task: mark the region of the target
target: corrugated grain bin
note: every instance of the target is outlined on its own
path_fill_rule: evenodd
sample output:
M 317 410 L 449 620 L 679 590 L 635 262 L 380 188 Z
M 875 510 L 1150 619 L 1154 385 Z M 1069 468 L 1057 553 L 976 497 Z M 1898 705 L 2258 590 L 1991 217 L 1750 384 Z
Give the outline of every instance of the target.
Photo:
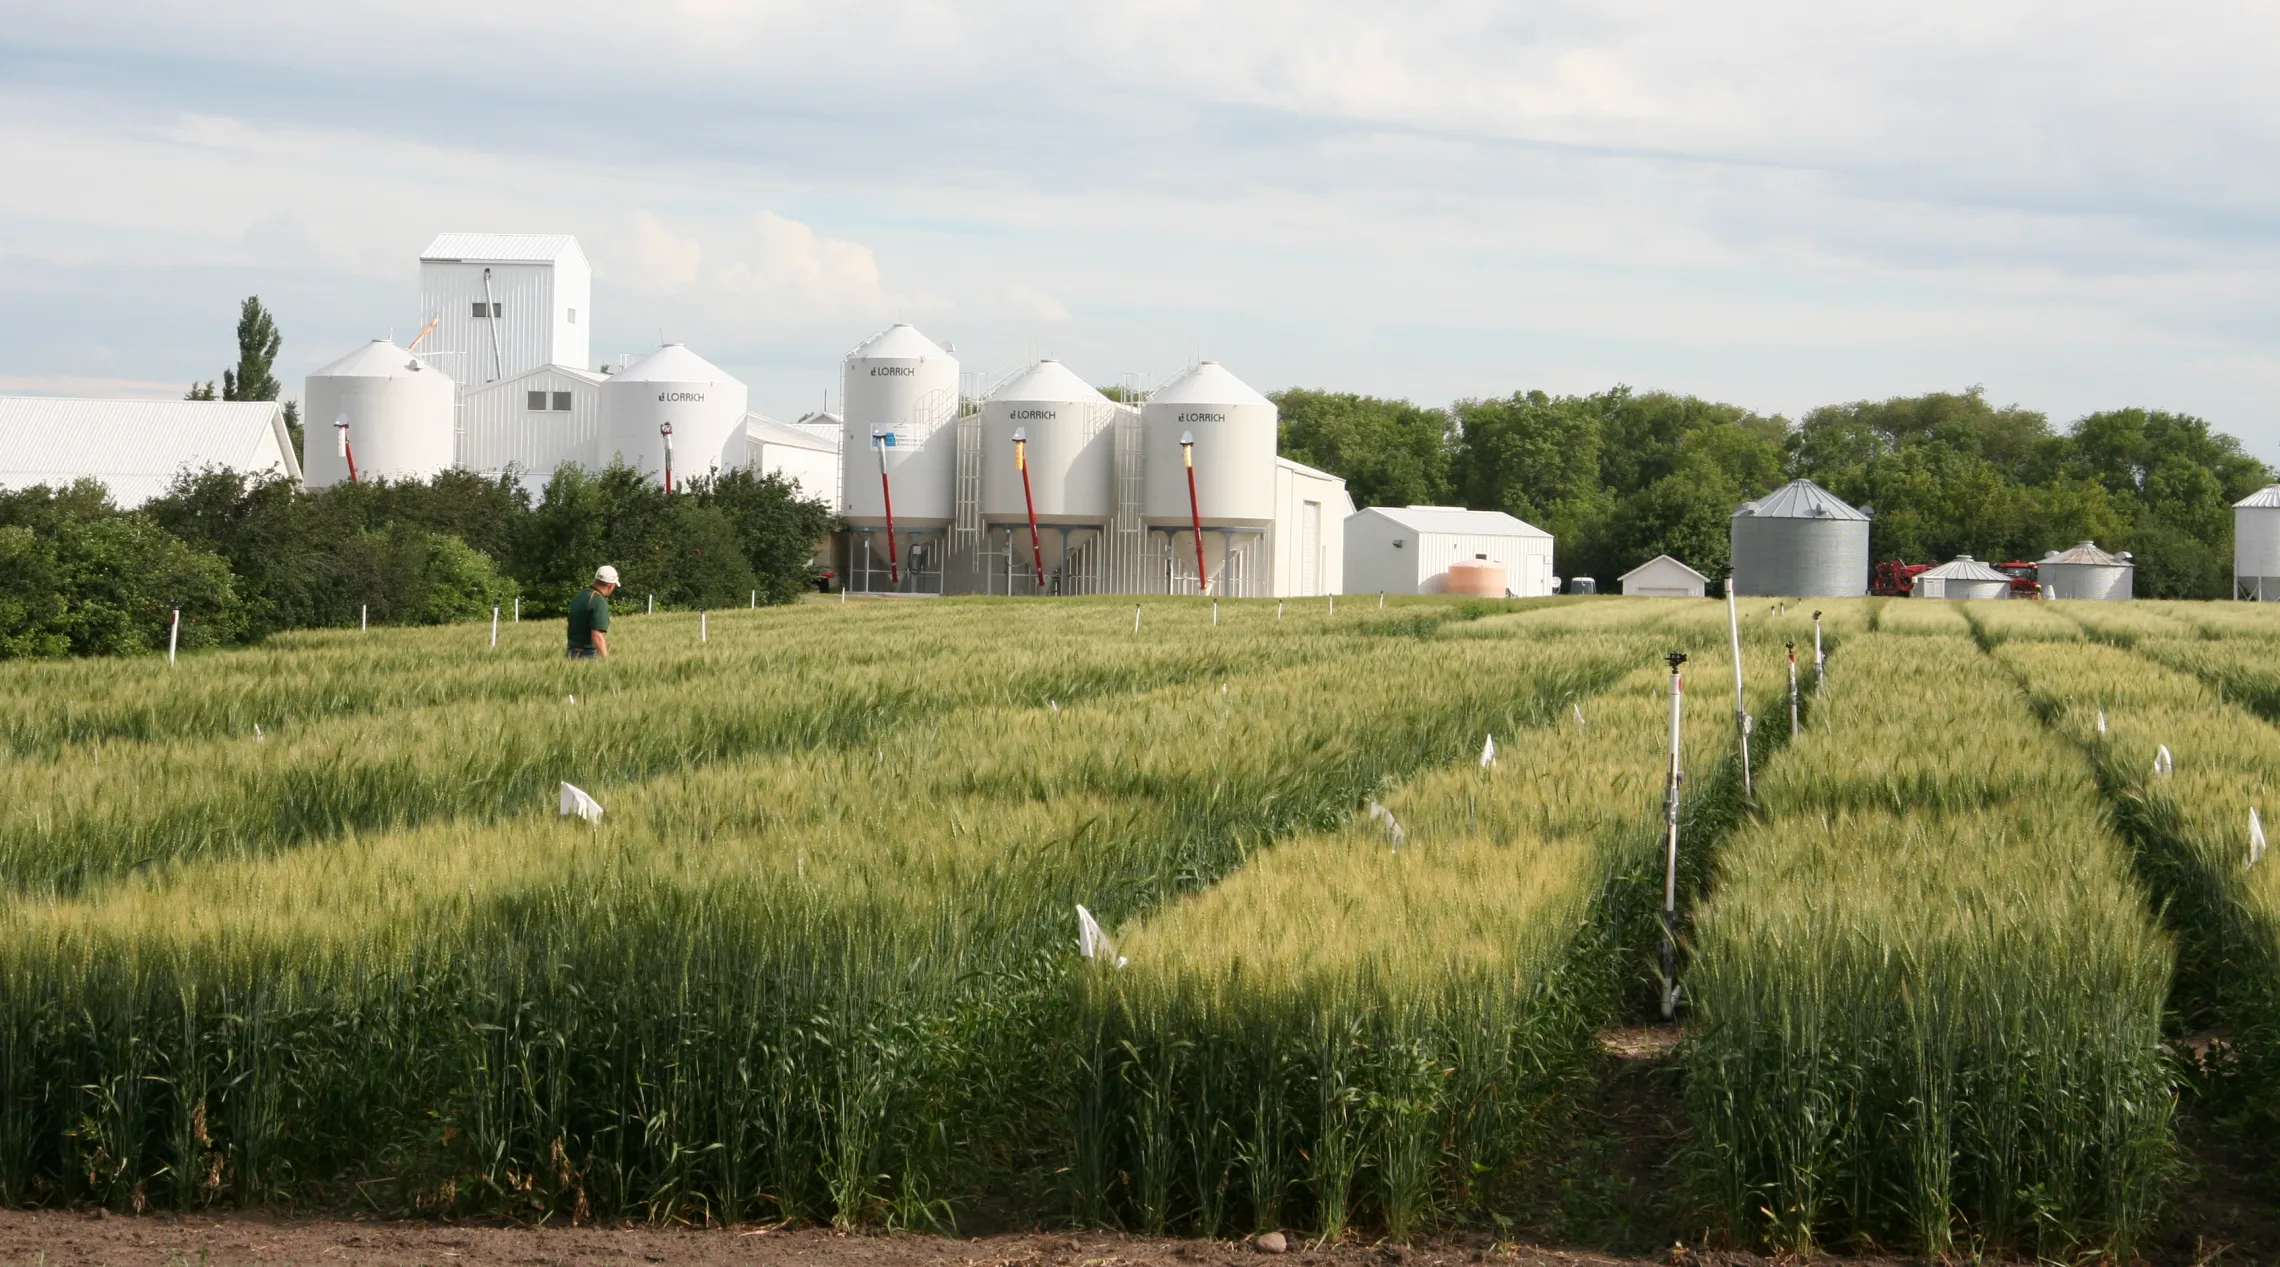
M 1808 480 L 1799 479 L 1735 511 L 1730 525 L 1734 594 L 1745 596 L 1843 597 L 1865 595 L 1868 583 L 1869 517 Z
M 2048 597 L 2056 599 L 2127 600 L 2133 597 L 2134 566 L 2128 554 L 2113 555 L 2086 540 L 2070 550 L 2049 555 L 2037 563 L 2037 577 Z
M 2280 602 L 2280 483 L 2261 488 L 2235 504 L 2235 597 Z
M 1912 583 L 1910 596 L 1920 598 L 1971 599 L 2005 599 L 2010 594 L 2011 578 L 1968 555 L 1959 555 L 1956 559 L 1918 573 Z

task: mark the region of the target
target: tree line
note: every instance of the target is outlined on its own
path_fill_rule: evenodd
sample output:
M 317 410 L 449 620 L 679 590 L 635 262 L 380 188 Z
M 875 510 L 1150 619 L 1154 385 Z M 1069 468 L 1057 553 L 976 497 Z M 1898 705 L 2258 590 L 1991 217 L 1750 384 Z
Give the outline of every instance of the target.
M 1458 402 L 1446 410 L 1352 394 L 1300 389 L 1275 393 L 1284 455 L 1345 477 L 1357 506 L 1431 504 L 1506 511 L 1555 534 L 1559 570 L 1607 582 L 1658 554 L 1670 554 L 1714 578 L 1728 568 L 1731 513 L 1793 478 L 1809 478 L 1871 514 L 1871 559 L 1937 563 L 1965 553 L 1989 561 L 2033 560 L 2086 539 L 2136 556 L 2136 593 L 2145 597 L 2222 598 L 2231 596 L 2232 503 L 2273 479 L 2273 471 L 2203 419 L 2159 410 L 2119 409 L 2088 414 L 2060 430 L 2037 411 L 1991 404 L 1980 389 L 1815 408 L 1797 422 L 1697 397 L 1620 387 L 1588 395 L 1553 396 L 1539 391 Z
M 813 582 L 813 551 L 835 522 L 829 508 L 780 477 L 739 470 L 680 484 L 672 496 L 639 472 L 617 464 L 596 473 L 566 464 L 534 499 L 515 479 L 451 470 L 424 481 L 371 481 L 303 491 L 287 479 L 218 469 L 180 473 L 164 496 L 134 510 L 119 509 L 97 481 L 0 493 L 0 659 L 139 653 L 164 647 L 172 610 L 181 609 L 184 648 L 249 643 L 286 629 L 436 623 L 479 618 L 519 600 L 526 615 L 559 616 L 601 562 L 618 566 L 627 593 L 681 608 L 791 602 Z

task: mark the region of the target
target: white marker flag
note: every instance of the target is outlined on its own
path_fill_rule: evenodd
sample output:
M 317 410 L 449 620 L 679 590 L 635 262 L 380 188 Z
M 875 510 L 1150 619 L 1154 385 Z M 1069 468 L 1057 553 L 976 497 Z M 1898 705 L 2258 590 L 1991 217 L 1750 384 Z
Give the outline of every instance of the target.
M 1078 944 L 1081 956 L 1087 959 L 1110 960 L 1119 968 L 1127 964 L 1128 960 L 1117 954 L 1113 944 L 1090 912 L 1079 903 L 1076 908 L 1079 925 Z
M 1391 811 L 1374 800 L 1368 803 L 1368 811 L 1372 819 L 1382 822 L 1392 849 L 1397 850 L 1405 842 L 1405 832 Z
M 1486 769 L 1494 765 L 1496 758 L 1496 748 L 1492 733 L 1487 736 L 1479 761 L 1481 768 Z
M 1579 703 L 1570 703 L 1574 719 L 1579 729 L 1587 729 L 1588 725 L 1584 716 L 1581 712 Z
M 2159 776 L 2167 776 L 2173 773 L 2174 764 L 2171 752 L 2165 745 L 2159 745 L 2154 763 L 2154 773 Z
M 2108 734 L 2108 724 L 2103 708 L 2098 708 L 2096 719 L 2096 729 L 2098 734 L 2103 735 Z
M 602 817 L 604 810 L 588 793 L 564 781 L 560 786 L 560 815 L 565 816 L 575 815 L 585 821 L 596 822 Z
M 2248 865 L 2252 867 L 2259 861 L 2267 849 L 2267 841 L 2257 808 L 2252 806 L 2249 812 L 2249 854 Z

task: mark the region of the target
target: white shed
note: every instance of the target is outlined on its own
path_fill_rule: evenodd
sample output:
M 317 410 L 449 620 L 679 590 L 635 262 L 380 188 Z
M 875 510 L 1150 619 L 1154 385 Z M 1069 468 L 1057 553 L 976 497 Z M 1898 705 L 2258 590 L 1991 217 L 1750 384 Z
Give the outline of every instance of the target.
M 1344 479 L 1280 456 L 1275 459 L 1274 515 L 1267 545 L 1272 557 L 1271 597 L 1305 597 L 1338 593 L 1347 558 L 1345 528 L 1354 509 Z
M 1661 554 L 1620 576 L 1621 593 L 1628 596 L 1656 596 L 1705 597 L 1709 580 L 1705 575 L 1667 554 Z
M 1955 559 L 1917 574 L 1911 585 L 1911 596 L 1921 598 L 1972 599 L 2005 599 L 2011 591 L 2011 577 L 1967 555 L 1960 555 Z
M 1554 541 L 1550 533 L 1502 512 L 1435 506 L 1375 507 L 1358 512 L 1346 520 L 1345 592 L 1414 594 L 1444 592 L 1448 567 L 1459 560 L 1483 559 L 1503 565 L 1511 593 L 1524 597 L 1552 594 Z
M 0 488 L 17 489 L 36 485 L 67 486 L 81 478 L 92 478 L 106 485 L 116 505 L 135 508 L 163 494 L 178 473 L 216 467 L 248 474 L 280 474 L 298 482 L 303 473 L 277 402 L 106 400 L 0 396 Z
M 590 468 L 597 466 L 600 389 L 604 376 L 567 365 L 548 364 L 496 383 L 480 385 L 464 392 L 461 400 L 456 464 L 494 479 L 512 468 L 520 471 L 525 486 L 542 488 L 557 467 L 568 461 Z
M 814 429 L 780 422 L 756 413 L 747 413 L 744 426 L 750 450 L 750 466 L 760 474 L 778 474 L 798 485 L 804 496 L 823 500 L 836 515 L 842 505 L 840 482 L 842 477 L 840 439 L 843 433 L 834 428 L 829 437 L 818 435 Z
M 418 346 L 422 356 L 436 361 L 460 386 L 463 394 L 549 364 L 584 367 L 590 364 L 591 268 L 575 238 L 567 234 L 444 233 L 421 253 L 421 321 L 435 321 L 433 332 Z

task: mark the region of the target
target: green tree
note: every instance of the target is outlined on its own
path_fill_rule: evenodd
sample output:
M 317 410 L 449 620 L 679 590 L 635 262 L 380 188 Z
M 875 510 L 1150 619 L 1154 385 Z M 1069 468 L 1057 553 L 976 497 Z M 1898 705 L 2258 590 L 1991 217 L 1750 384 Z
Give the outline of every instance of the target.
M 182 399 L 190 401 L 213 401 L 217 399 L 214 382 L 210 381 L 202 383 L 193 381 Z
M 118 510 L 100 483 L 83 479 L 65 490 L 39 487 L 0 494 L 0 554 L 15 575 L 0 583 L 0 613 L 12 618 L 0 628 L 0 656 L 124 655 L 164 648 L 175 608 L 182 612 L 179 645 L 187 650 L 234 641 L 242 633 L 239 604 L 228 563 L 213 553 L 191 547 L 142 514 Z
M 1564 538 L 1574 536 L 1605 512 L 1612 500 L 1599 472 L 1602 449 L 1599 413 L 1588 400 L 1569 397 L 1555 399 L 1538 390 L 1493 400 L 1460 400 L 1452 409 L 1459 435 L 1452 472 L 1457 491 L 1467 507 L 1502 510 Z
M 749 470 L 732 470 L 717 477 L 691 481 L 690 500 L 718 510 L 733 530 L 753 576 L 761 601 L 771 603 L 793 602 L 811 587 L 817 573 L 816 556 L 836 522 L 828 506 L 820 500 L 802 498 L 794 485 L 777 474 L 759 474 Z
M 1441 503 L 1449 497 L 1450 426 L 1448 413 L 1399 401 L 1352 394 L 1293 388 L 1270 394 L 1279 409 L 1278 450 L 1284 456 L 1344 478 L 1357 508 Z
M 281 387 L 271 371 L 281 347 L 281 335 L 272 316 L 255 296 L 249 296 L 243 301 L 237 326 L 238 360 L 236 368 L 224 370 L 222 399 L 232 401 L 275 401 Z

